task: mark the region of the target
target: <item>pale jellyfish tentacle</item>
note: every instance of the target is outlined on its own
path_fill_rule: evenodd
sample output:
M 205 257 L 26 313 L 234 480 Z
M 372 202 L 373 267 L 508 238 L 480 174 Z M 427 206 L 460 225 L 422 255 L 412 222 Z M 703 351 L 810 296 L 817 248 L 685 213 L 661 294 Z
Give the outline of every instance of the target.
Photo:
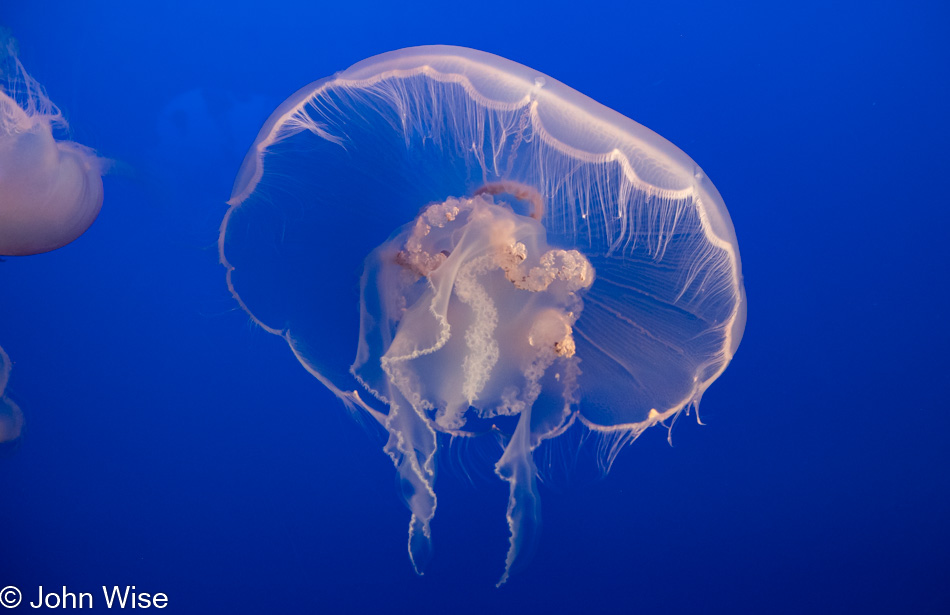
M 594 270 L 580 252 L 547 248 L 543 227 L 531 217 L 522 217 L 481 191 L 471 198 L 455 198 L 427 207 L 407 229 L 375 252 L 389 257 L 368 259 L 363 279 L 364 306 L 370 304 L 366 297 L 401 296 L 398 313 L 377 315 L 372 319 L 396 322 L 396 335 L 379 361 L 388 379 L 390 413 L 386 426 L 391 435 L 387 448 L 406 486 L 404 495 L 412 513 L 410 525 L 410 551 L 416 570 L 429 551 L 429 523 L 435 511 L 435 430 L 451 433 L 464 428 L 474 407 L 485 419 L 502 414 L 518 414 L 518 424 L 496 466 L 496 474 L 510 485 L 508 516 L 510 543 L 502 584 L 513 568 L 530 553 L 538 535 L 540 508 L 533 451 L 546 433 L 533 433 L 532 408 L 542 392 L 541 380 L 556 362 L 576 361 L 572 325 L 583 309 L 578 296 L 594 283 Z M 544 428 L 551 431 L 569 419 L 574 390 L 567 375 L 563 382 L 564 411 L 555 423 Z M 431 356 L 445 365 L 438 375 L 417 364 Z M 361 363 L 354 366 L 354 374 L 374 363 L 369 356 L 361 356 Z M 427 290 L 413 303 L 409 298 L 419 283 Z M 366 284 L 383 283 L 401 279 L 402 285 L 381 288 Z M 498 316 L 501 309 L 509 316 L 503 323 Z M 509 371 L 516 365 L 518 376 Z

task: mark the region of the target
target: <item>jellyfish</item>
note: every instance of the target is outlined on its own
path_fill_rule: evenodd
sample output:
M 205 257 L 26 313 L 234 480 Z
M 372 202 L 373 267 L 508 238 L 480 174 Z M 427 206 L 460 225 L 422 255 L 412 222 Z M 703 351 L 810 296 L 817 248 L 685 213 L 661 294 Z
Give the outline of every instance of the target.
M 16 55 L 16 42 L 0 28 L 0 255 L 26 255 L 47 252 L 70 243 L 88 229 L 99 213 L 103 199 L 102 175 L 108 165 L 89 148 L 71 141 L 56 140 L 53 133 L 64 131 L 68 126 L 60 110 L 50 101 L 41 85 L 27 73 Z
M 493 438 L 501 444 L 493 472 L 508 485 L 509 546 L 499 584 L 524 563 L 538 535 L 540 508 L 535 450 L 576 427 L 602 438 L 603 465 L 607 469 L 618 451 L 646 429 L 693 408 L 733 358 L 745 326 L 745 299 L 736 235 L 721 196 L 702 170 L 684 153 L 657 134 L 535 70 L 489 53 L 451 46 L 428 46 L 383 53 L 300 89 L 273 112 L 250 149 L 236 179 L 218 242 L 232 295 L 257 324 L 286 341 L 300 363 L 354 412 L 371 417 L 389 433 L 385 449 L 394 462 L 410 517 L 408 550 L 415 569 L 421 575 L 430 556 L 440 448 L 460 438 Z
M 102 176 L 108 165 L 89 148 L 74 142 L 55 139 L 54 132 L 66 131 L 68 126 L 59 109 L 49 100 L 43 87 L 27 73 L 17 56 L 17 44 L 6 29 L 0 28 L 0 255 L 20 256 L 48 252 L 70 243 L 88 229 L 98 215 L 103 199 Z M 4 395 L 10 373 L 10 359 L 0 347 L 0 443 L 14 441 L 19 438 L 24 423 L 23 414 L 17 404 Z
M 20 436 L 24 422 L 23 414 L 18 405 L 4 394 L 9 377 L 11 367 L 9 357 L 0 346 L 0 445 L 17 440 Z

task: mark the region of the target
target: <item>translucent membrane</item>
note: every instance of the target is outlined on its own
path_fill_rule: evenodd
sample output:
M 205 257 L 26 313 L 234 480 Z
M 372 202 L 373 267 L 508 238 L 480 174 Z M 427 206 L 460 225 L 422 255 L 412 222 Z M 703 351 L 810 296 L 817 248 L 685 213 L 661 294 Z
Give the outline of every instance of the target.
M 437 506 L 434 485 L 439 432 L 460 436 L 494 434 L 506 446 L 495 471 L 511 487 L 508 514 L 511 542 L 501 583 L 522 560 L 536 534 L 538 503 L 533 452 L 542 440 L 558 436 L 578 419 L 589 429 L 609 435 L 603 463 L 607 468 L 620 446 L 650 426 L 696 404 L 732 358 L 744 329 L 745 305 L 737 243 L 729 216 L 715 187 L 690 158 L 660 136 L 536 71 L 487 53 L 455 47 L 417 47 L 380 55 L 304 88 L 282 104 L 265 124 L 239 172 L 221 230 L 220 250 L 233 294 L 258 324 L 286 339 L 302 364 L 350 407 L 364 409 L 391 433 L 387 448 L 402 478 L 404 497 L 412 513 L 409 551 L 420 574 L 430 551 L 430 522 Z

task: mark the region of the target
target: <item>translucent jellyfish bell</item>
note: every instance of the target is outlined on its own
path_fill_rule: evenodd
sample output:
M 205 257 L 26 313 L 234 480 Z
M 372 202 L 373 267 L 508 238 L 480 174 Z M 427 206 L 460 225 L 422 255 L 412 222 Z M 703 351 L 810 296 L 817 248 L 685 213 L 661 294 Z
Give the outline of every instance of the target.
M 436 510 L 435 482 L 439 432 L 458 436 L 495 435 L 505 445 L 495 471 L 510 487 L 508 516 L 511 538 L 502 583 L 536 535 L 538 501 L 533 449 L 576 423 L 626 443 L 646 428 L 697 404 L 706 388 L 724 371 L 739 343 L 745 323 L 745 301 L 736 239 L 728 213 L 715 187 L 689 157 L 658 135 L 542 74 L 503 58 L 470 49 L 438 46 L 405 49 L 377 56 L 301 89 L 272 114 L 249 152 L 237 178 L 221 232 L 220 250 L 233 294 L 259 325 L 285 338 L 302 364 L 349 406 L 367 411 L 390 432 L 386 448 L 398 470 L 411 517 L 409 550 L 420 574 L 430 551 L 430 522 Z M 607 467 L 619 446 L 607 447 Z
M 66 129 L 66 123 L 60 112 L 48 99 L 41 85 L 28 75 L 16 55 L 15 41 L 0 28 L 0 255 L 25 255 L 46 252 L 66 245 L 85 232 L 98 215 L 103 199 L 102 174 L 106 165 L 88 147 L 69 141 L 56 141 L 53 129 Z

